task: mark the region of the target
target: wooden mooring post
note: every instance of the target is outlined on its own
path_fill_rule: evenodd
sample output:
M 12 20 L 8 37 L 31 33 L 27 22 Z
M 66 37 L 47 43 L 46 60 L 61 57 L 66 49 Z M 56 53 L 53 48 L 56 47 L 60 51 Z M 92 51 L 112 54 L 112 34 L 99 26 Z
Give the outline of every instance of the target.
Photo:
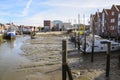
M 105 54 L 107 54 L 106 67 L 106 77 L 109 78 L 110 66 L 110 59 L 111 47 L 111 42 L 106 41 L 102 41 L 104 42 L 101 42 L 101 44 L 107 44 L 108 50 L 107 48 L 107 53 Z
M 69 80 L 73 80 L 72 73 L 70 68 L 67 63 L 66 67 L 69 79 Z
M 92 51 L 91 58 L 91 62 L 95 61 L 94 60 L 94 32 L 92 36 L 93 37 L 92 40 Z
M 69 80 L 73 80 L 71 71 L 67 63 L 67 41 L 66 40 L 62 40 L 62 80 L 66 80 L 67 76 L 67 74 L 68 72 Z
M 67 58 L 67 42 L 68 41 L 64 40 L 62 42 L 62 80 L 66 80 L 66 70 Z
M 86 54 L 86 33 L 84 33 L 84 54 Z
M 80 51 L 80 33 L 78 33 L 78 51 Z
M 75 34 L 75 40 L 74 45 L 75 43 L 75 49 L 76 47 L 76 31 Z
M 120 55 L 118 55 L 118 66 L 120 69 Z
M 106 77 L 109 77 L 110 67 L 110 58 L 111 46 L 111 42 L 107 42 L 108 50 L 107 51 L 107 55 L 106 68 Z

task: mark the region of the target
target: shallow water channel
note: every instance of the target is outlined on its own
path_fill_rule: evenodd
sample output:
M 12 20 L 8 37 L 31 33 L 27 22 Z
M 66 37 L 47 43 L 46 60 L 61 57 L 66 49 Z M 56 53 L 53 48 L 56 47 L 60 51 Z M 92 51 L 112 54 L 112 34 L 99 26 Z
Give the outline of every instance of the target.
M 15 40 L 8 40 L 4 43 L 0 44 L 0 80 L 15 80 L 13 76 L 15 76 L 13 73 L 14 70 L 21 64 L 29 62 L 29 60 L 24 57 L 20 56 L 20 53 L 23 53 L 21 49 L 19 48 L 25 43 L 23 42 L 31 37 L 27 36 L 24 36 L 20 35 L 22 36 L 17 36 Z

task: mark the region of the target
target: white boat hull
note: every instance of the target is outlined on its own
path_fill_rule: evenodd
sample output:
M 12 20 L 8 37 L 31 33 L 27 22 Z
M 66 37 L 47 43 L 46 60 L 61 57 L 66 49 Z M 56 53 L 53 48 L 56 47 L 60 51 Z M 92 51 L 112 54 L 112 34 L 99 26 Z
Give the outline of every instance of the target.
M 116 51 L 120 50 L 120 43 L 113 41 L 112 41 L 105 39 L 99 38 L 99 40 L 97 36 L 97 39 L 95 36 L 94 43 L 94 52 L 96 53 L 107 52 L 108 48 L 107 44 L 103 44 L 100 42 L 106 41 L 111 42 L 111 51 Z M 93 39 L 88 38 L 86 42 L 86 53 L 92 53 L 92 41 L 91 40 Z M 83 51 L 84 48 L 84 42 L 81 43 L 83 43 L 81 49 L 83 52 L 84 50 Z

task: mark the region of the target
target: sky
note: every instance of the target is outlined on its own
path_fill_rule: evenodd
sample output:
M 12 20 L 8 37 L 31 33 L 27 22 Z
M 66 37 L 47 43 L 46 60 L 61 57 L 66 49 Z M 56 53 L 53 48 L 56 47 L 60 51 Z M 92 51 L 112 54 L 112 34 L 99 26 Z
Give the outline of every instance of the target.
M 113 4 L 116 5 L 120 5 L 120 0 L 0 0 L 0 23 L 4 23 L 3 24 L 7 23 L 12 22 L 17 25 L 21 25 L 38 26 L 43 26 L 43 21 L 46 20 L 52 20 L 50 21 L 56 20 L 60 20 L 64 22 L 71 22 L 72 24 L 77 23 L 78 23 L 78 13 L 80 16 L 80 23 L 83 23 L 88 24 L 89 19 L 91 14 L 96 14 L 94 13 L 98 11 L 102 12 L 103 8 L 108 9 L 110 9 Z

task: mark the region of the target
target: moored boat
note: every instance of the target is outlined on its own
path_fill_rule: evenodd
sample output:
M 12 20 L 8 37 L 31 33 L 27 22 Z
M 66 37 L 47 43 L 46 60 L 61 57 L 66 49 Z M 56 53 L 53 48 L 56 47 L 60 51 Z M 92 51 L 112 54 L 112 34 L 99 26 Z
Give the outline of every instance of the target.
M 94 52 L 97 53 L 106 52 L 108 48 L 107 49 L 107 45 L 102 43 L 103 42 L 111 42 L 111 51 L 116 51 L 120 50 L 120 43 L 113 41 L 101 38 L 100 36 L 96 35 L 95 34 L 94 41 Z M 92 35 L 91 35 L 87 37 L 86 44 L 86 53 L 91 53 L 92 51 Z M 81 50 L 85 49 L 84 48 L 84 41 L 81 47 Z
M 7 30 L 5 38 L 8 39 L 12 39 L 16 38 L 16 32 L 14 27 L 11 27 Z
M 3 40 L 2 34 L 1 33 L 0 36 L 0 44 Z

